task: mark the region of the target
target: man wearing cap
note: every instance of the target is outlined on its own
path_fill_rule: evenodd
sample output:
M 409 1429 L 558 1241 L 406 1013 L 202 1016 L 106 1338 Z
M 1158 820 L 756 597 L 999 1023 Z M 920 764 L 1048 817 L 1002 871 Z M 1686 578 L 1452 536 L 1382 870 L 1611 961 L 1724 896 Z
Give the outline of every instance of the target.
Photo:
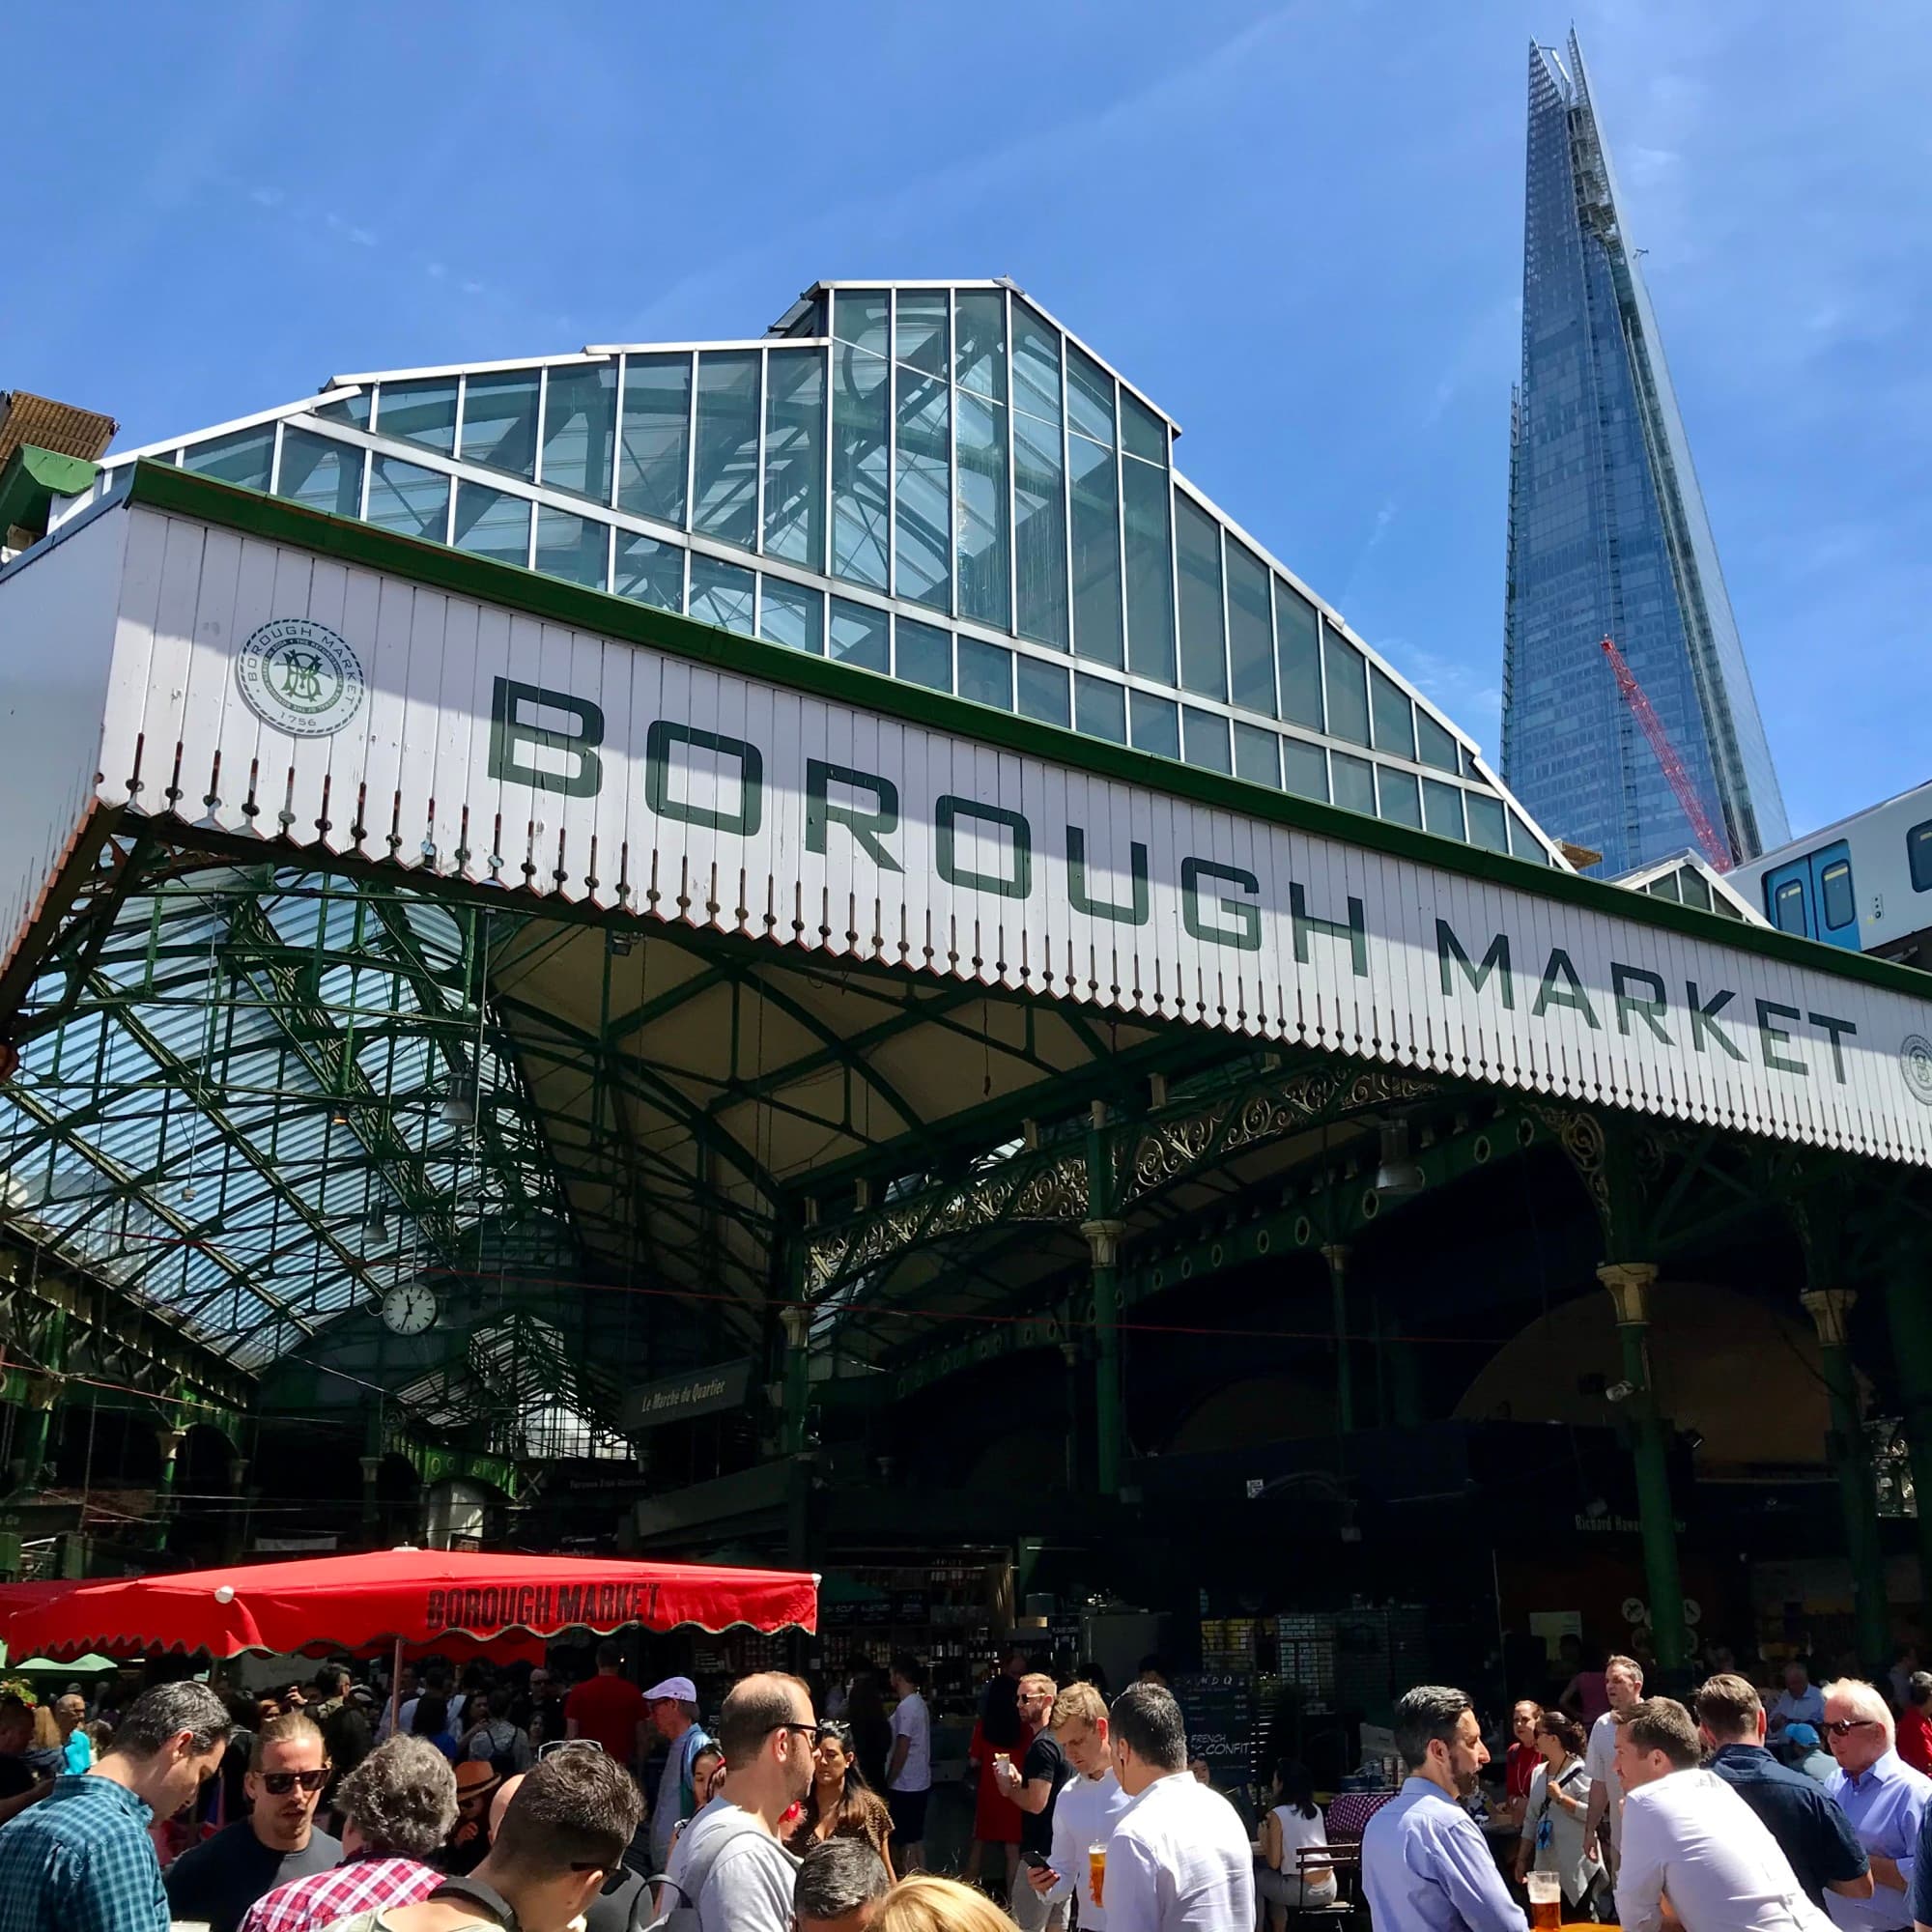
M 1837 1769 L 1836 1762 L 1825 1748 L 1819 1731 L 1812 1725 L 1800 1721 L 1786 1724 L 1776 1753 L 1787 1767 L 1803 1773 L 1822 1786 L 1829 1786 L 1835 1776 Z
M 672 1676 L 651 1687 L 644 1694 L 652 1720 L 668 1747 L 649 1827 L 653 1865 L 663 1871 L 678 1823 L 693 1816 L 700 1801 L 693 1788 L 692 1764 L 697 1752 L 712 1741 L 699 1725 L 696 1687 L 688 1677 Z

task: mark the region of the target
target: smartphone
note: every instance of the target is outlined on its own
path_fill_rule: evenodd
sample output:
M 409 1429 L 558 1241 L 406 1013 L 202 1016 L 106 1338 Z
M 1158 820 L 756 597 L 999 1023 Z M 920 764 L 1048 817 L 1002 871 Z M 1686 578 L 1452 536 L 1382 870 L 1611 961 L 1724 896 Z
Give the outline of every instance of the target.
M 1049 1871 L 1053 1869 L 1048 1859 L 1037 1851 L 1027 1850 L 1022 1852 L 1022 1860 L 1029 1869 L 1037 1871 Z

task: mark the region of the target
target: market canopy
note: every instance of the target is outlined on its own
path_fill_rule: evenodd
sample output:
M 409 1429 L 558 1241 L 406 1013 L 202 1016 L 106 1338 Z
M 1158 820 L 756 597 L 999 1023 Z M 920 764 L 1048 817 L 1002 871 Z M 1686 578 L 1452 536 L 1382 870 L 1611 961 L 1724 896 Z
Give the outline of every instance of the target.
M 97 1651 L 125 1654 L 157 1651 L 229 1658 L 247 1652 L 371 1655 L 400 1644 L 416 1653 L 558 1637 L 582 1629 L 606 1634 L 636 1623 L 658 1632 L 690 1625 L 712 1632 L 742 1624 L 763 1632 L 816 1628 L 816 1579 L 809 1574 L 745 1568 L 550 1556 L 397 1549 L 57 1586 L 28 1584 L 0 1586 L 0 1628 L 10 1645 L 58 1659 Z

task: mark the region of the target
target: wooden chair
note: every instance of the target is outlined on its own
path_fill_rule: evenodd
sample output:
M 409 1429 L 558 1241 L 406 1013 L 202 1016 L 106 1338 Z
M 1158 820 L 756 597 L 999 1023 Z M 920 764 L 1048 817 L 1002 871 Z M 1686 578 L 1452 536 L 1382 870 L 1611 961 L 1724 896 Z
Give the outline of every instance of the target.
M 1361 1909 L 1361 1846 L 1359 1840 L 1297 1848 L 1296 1874 L 1305 1890 L 1312 1876 L 1318 1879 L 1325 1867 L 1336 1879 L 1336 1895 L 1332 1902 L 1321 1904 L 1305 1903 L 1288 1908 L 1291 1921 L 1340 1920 L 1350 1923 Z

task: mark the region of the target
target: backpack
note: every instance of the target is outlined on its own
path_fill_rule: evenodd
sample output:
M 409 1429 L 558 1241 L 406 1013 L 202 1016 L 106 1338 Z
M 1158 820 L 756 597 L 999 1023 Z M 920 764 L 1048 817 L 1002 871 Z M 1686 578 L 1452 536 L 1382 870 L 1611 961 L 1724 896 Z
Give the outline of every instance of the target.
M 471 1737 L 465 1756 L 471 1761 L 488 1761 L 497 1778 L 502 1781 L 514 1775 L 518 1769 L 516 1759 L 517 1728 L 507 1719 L 500 1720 L 508 1737 L 500 1742 L 497 1734 L 497 1719 L 486 1719 Z
M 676 1881 L 667 1876 L 658 1881 L 661 1907 L 653 1918 L 642 1916 L 652 1910 L 652 1894 L 649 1885 L 640 1889 L 633 1907 L 631 1932 L 698 1932 L 698 1902 L 721 1853 L 748 1833 L 764 1833 L 762 1822 L 740 1809 L 734 1822 L 718 1830 L 684 1864 Z

